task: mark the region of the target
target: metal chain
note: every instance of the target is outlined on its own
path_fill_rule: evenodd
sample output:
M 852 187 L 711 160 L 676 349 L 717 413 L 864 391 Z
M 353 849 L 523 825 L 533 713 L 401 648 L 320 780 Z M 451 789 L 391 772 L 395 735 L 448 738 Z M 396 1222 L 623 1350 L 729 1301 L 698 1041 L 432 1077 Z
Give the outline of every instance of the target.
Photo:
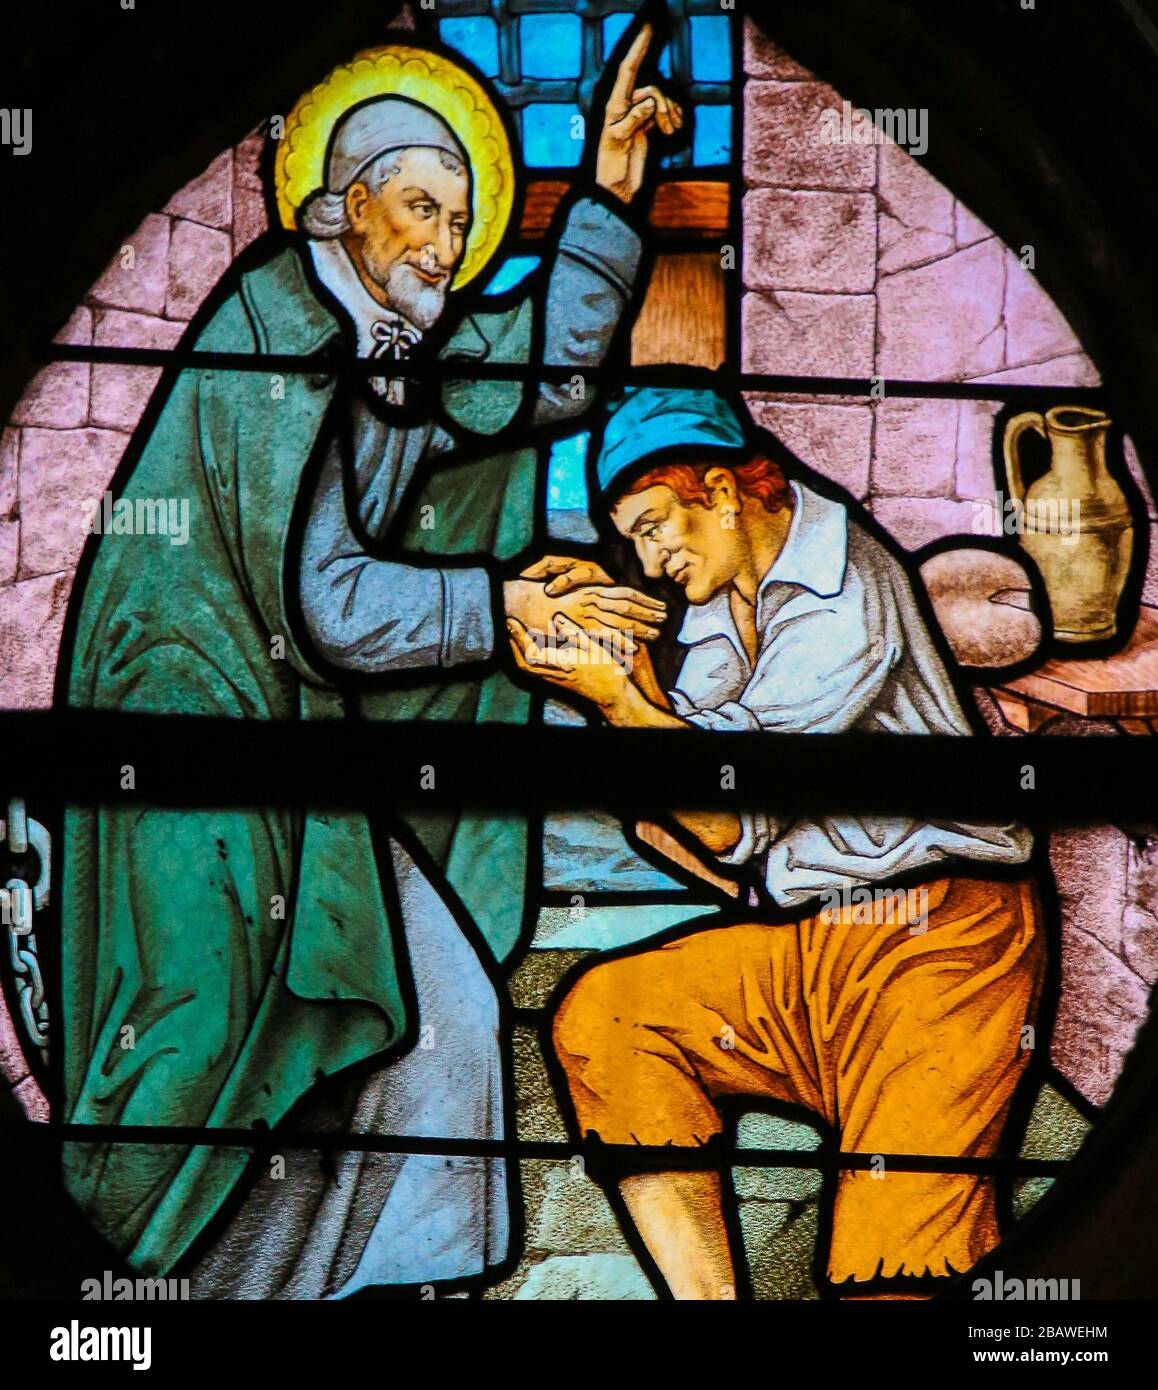
M 49 1038 L 49 1009 L 38 958 L 36 938 L 33 929 L 33 912 L 47 903 L 50 873 L 48 836 L 42 825 L 27 819 L 23 799 L 15 798 L 9 801 L 7 819 L 0 827 L 0 837 L 13 855 L 25 854 L 32 847 L 40 858 L 40 871 L 36 884 L 32 886 L 22 877 L 9 878 L 0 893 L 0 919 L 7 926 L 10 964 L 14 975 L 21 1019 L 29 1039 L 47 1062 Z

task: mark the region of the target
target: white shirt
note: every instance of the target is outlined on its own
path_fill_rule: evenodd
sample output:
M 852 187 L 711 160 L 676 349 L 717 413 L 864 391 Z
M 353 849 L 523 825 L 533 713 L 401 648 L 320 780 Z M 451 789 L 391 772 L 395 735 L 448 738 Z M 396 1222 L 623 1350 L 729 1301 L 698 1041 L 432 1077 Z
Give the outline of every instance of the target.
M 688 650 L 671 697 L 675 713 L 701 727 L 720 730 L 833 733 L 846 730 L 969 735 L 971 731 L 915 602 L 905 571 L 881 544 L 849 518 L 846 507 L 792 481 L 795 505 L 785 544 L 759 586 L 756 605 L 757 651 L 754 666 L 748 659 L 731 614 L 728 590 L 688 609 L 678 639 Z M 943 874 L 947 858 L 1004 864 L 1025 862 L 1033 847 L 1029 830 L 1017 825 L 984 825 L 894 817 L 840 815 L 812 821 L 764 813 L 744 814 L 740 843 L 721 859 L 733 865 L 761 859 L 768 890 L 780 905 L 794 906 L 826 892 L 887 881 L 906 871 L 934 864 Z

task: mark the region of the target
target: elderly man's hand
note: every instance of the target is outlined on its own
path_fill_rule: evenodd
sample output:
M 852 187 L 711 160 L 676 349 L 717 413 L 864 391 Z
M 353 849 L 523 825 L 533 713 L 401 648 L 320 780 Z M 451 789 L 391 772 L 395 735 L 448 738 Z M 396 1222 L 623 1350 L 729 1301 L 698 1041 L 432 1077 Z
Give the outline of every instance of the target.
M 634 650 L 634 640 L 651 641 L 658 637 L 666 612 L 663 603 L 627 586 L 616 586 L 605 573 L 594 566 L 605 583 L 583 585 L 560 594 L 548 592 L 551 587 L 540 579 L 520 578 L 506 582 L 502 588 L 505 613 L 533 632 L 544 633 L 551 631 L 556 617 L 561 616 L 588 631 L 616 641 L 628 650 Z
M 571 590 L 592 585 L 615 586 L 615 580 L 596 562 L 590 559 L 561 556 L 544 556 L 520 572 L 520 578 L 545 581 L 545 591 L 548 596 L 563 595 Z
M 636 78 L 653 36 L 651 24 L 644 24 L 621 64 L 605 109 L 596 162 L 596 183 L 624 202 L 630 202 L 641 185 L 646 162 L 648 132 L 656 125 L 664 134 L 671 134 L 683 125 L 683 114 L 679 105 L 654 86 L 635 87 Z

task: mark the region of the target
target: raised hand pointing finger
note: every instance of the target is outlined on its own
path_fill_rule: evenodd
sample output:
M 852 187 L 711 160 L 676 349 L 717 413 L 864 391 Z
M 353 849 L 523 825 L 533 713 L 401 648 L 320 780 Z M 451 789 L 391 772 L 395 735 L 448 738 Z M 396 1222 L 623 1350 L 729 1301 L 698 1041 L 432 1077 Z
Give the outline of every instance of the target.
M 632 104 L 632 100 L 639 71 L 653 36 L 652 26 L 645 23 L 621 63 L 607 104 L 606 113 L 607 120 L 613 121 L 622 117 Z
M 630 202 L 642 184 L 648 149 L 647 133 L 656 125 L 663 134 L 670 135 L 683 124 L 683 115 L 679 107 L 656 86 L 637 86 L 640 72 L 653 38 L 652 25 L 644 24 L 632 42 L 617 71 L 605 109 L 596 160 L 596 183 L 625 202 Z

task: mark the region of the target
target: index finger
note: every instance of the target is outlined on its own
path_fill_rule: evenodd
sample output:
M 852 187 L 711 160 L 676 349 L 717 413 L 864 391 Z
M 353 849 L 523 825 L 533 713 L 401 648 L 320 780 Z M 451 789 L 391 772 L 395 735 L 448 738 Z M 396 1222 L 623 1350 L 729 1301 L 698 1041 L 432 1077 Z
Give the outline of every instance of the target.
M 613 87 L 611 97 L 628 104 L 638 73 L 651 42 L 653 31 L 650 23 L 645 23 L 621 63 Z

